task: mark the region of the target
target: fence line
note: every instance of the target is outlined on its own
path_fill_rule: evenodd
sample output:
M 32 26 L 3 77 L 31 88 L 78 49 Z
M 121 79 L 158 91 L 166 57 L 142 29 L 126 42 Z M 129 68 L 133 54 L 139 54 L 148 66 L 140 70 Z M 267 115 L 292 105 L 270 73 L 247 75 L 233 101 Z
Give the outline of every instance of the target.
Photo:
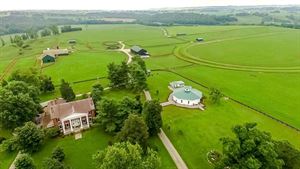
M 229 99 L 238 104 L 248 108 L 257 112 L 265 116 L 290 128 L 298 132 L 300 132 L 300 129 L 289 124 L 269 114 L 258 109 L 248 105 L 238 100 L 228 96 L 225 96 Z M 150 71 L 154 71 L 169 72 L 175 74 L 179 76 L 196 84 L 201 86 L 206 89 L 209 89 L 209 87 L 205 85 L 187 77 L 169 69 L 155 69 Z

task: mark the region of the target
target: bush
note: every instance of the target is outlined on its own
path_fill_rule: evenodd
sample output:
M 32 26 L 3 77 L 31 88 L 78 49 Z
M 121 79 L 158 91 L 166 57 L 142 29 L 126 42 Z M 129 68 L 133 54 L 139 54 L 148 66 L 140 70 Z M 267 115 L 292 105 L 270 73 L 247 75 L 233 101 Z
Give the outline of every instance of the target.
M 46 133 L 47 137 L 52 138 L 54 138 L 60 135 L 60 133 L 61 133 L 59 128 L 57 127 L 54 127 L 46 129 Z
M 7 139 L 5 137 L 1 137 L 0 135 L 0 144 L 4 141 Z
M 65 156 L 65 154 L 62 148 L 61 147 L 57 147 L 53 150 L 51 158 L 54 159 L 59 160 L 57 161 L 62 162 L 64 160 Z
M 33 159 L 27 154 L 24 154 L 20 155 L 17 159 L 15 163 L 15 169 L 34 169 L 36 168 L 34 164 Z
M 209 162 L 213 164 L 215 164 L 220 161 L 221 157 L 221 153 L 218 152 L 214 150 L 213 150 L 209 152 L 208 151 L 207 157 Z

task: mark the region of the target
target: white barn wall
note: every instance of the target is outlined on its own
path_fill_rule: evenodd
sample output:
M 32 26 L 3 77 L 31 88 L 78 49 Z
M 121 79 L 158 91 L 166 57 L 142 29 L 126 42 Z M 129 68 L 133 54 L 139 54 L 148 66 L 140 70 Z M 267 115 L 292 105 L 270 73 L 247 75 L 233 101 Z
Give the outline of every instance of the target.
M 186 105 L 190 105 L 190 106 L 199 104 L 200 103 L 200 99 L 192 100 L 185 100 L 179 99 L 174 96 L 173 95 L 173 99 L 176 103 Z

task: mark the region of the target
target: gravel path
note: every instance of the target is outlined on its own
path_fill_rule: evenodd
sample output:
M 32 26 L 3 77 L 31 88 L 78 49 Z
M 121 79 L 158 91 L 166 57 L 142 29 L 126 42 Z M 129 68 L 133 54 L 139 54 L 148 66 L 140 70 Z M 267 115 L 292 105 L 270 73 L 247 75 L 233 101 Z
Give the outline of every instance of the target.
M 118 49 L 118 51 L 120 51 L 124 53 L 128 56 L 128 59 L 127 64 L 131 63 L 132 62 L 132 58 L 135 57 L 131 55 L 130 50 L 131 49 L 125 49 L 125 45 L 122 41 L 118 41 L 120 42 L 118 43 L 122 45 L 121 49 Z
M 188 169 L 187 165 L 185 163 L 178 152 L 177 151 L 171 142 L 162 129 L 159 130 L 161 130 L 159 134 L 158 135 L 160 139 L 164 145 L 174 162 L 178 169 Z M 152 100 L 151 95 L 149 91 L 144 90 L 144 95 L 145 93 L 146 100 Z

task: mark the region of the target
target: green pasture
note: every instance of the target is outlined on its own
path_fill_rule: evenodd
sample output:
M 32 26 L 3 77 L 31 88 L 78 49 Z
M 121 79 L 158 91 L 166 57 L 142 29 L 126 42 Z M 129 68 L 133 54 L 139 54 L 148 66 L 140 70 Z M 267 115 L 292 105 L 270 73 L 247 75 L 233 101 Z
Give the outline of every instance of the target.
M 229 136 L 233 136 L 231 130 L 234 125 L 241 124 L 248 122 L 257 122 L 260 129 L 270 132 L 273 135 L 274 139 L 281 140 L 287 140 L 289 141 L 298 148 L 300 148 L 300 141 L 299 143 L 300 136 L 298 132 L 279 123 L 259 113 L 231 101 L 222 99 L 221 105 L 210 105 L 207 100 L 205 102 L 206 110 L 202 111 L 198 109 L 193 110 L 170 106 L 164 107 L 163 114 L 164 130 L 186 162 L 189 168 L 199 168 L 199 164 L 201 164 L 201 168 L 205 168 L 209 169 L 213 167 L 207 162 L 206 155 L 208 151 L 215 149 L 221 151 L 222 146 L 218 138 Z M 167 72 L 154 72 L 153 75 L 149 78 L 150 86 L 150 90 L 153 98 L 158 98 L 162 102 L 166 101 L 171 91 L 167 88 L 169 81 L 179 80 L 183 80 L 180 76 Z M 208 97 L 208 90 L 199 85 L 187 80 L 184 80 L 187 85 L 190 85 L 204 92 L 204 95 Z M 284 132 L 277 132 L 279 131 L 286 131 Z
M 196 81 L 206 85 L 207 86 L 220 89 L 223 93 L 231 97 L 257 109 L 267 113 L 292 125 L 296 127 L 300 128 L 300 118 L 299 113 L 300 109 L 298 105 L 298 100 L 300 97 L 299 89 L 300 91 L 300 86 L 294 84 L 300 83 L 299 73 L 293 73 L 289 74 L 281 73 L 270 73 L 248 72 L 243 72 L 237 71 L 216 69 L 205 67 L 195 67 L 183 68 L 177 71 L 179 73 Z
M 217 62 L 229 64 L 269 67 L 281 66 L 283 67 L 296 66 L 300 66 L 300 60 L 296 58 L 300 58 L 300 31 L 291 30 L 284 33 L 275 34 L 271 36 L 250 38 L 243 39 L 237 40 L 230 40 L 221 42 L 211 43 L 202 43 L 194 44 L 187 48 L 186 52 L 194 57 Z

